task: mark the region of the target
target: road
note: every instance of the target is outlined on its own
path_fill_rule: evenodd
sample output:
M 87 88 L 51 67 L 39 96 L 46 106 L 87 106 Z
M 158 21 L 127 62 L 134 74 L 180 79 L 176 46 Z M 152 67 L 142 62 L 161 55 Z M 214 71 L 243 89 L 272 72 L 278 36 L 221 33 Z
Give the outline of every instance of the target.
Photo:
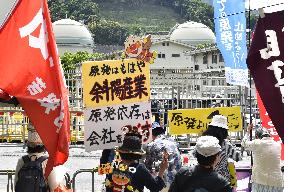
M 99 164 L 99 159 L 101 155 L 101 151 L 97 151 L 89 153 L 85 152 L 84 148 L 81 146 L 74 146 L 70 148 L 70 155 L 68 160 L 65 165 L 69 169 L 68 173 L 72 176 L 77 170 L 82 169 L 91 169 L 97 167 Z M 13 144 L 0 144 L 0 170 L 14 170 L 18 159 L 22 156 L 26 154 L 25 151 L 21 145 Z M 92 188 L 91 183 L 91 173 L 80 173 L 76 179 L 76 192 L 90 192 Z M 101 191 L 102 185 L 104 178 L 104 176 L 95 175 L 95 191 Z M 0 176 L 0 192 L 6 192 L 7 182 L 7 176 Z M 250 163 L 250 159 L 246 156 L 243 161 L 237 163 L 236 166 L 241 167 L 247 167 Z M 191 163 L 195 161 L 190 157 L 189 163 Z
M 83 148 L 76 147 L 70 149 L 70 155 L 68 160 L 65 165 L 69 169 L 68 174 L 73 175 L 78 169 L 90 169 L 98 166 L 101 153 L 101 151 L 98 151 L 89 153 L 85 152 Z M 20 157 L 26 154 L 24 149 L 21 146 L 13 144 L 0 144 L 0 170 L 14 170 L 17 162 Z M 92 188 L 91 187 L 91 174 L 87 173 L 80 173 L 76 179 L 76 192 L 90 192 Z M 104 177 L 102 176 L 95 175 L 95 191 L 100 191 Z M 0 176 L 0 192 L 6 192 L 7 182 L 7 176 Z

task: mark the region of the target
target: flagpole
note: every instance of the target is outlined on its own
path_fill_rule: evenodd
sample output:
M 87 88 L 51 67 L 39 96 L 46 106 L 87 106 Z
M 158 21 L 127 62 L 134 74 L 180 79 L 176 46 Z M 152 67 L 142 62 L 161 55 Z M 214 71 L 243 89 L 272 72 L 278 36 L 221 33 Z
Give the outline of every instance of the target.
M 250 99 L 249 97 L 250 113 L 250 124 L 252 124 L 252 79 L 250 71 L 249 74 L 249 93 Z M 250 21 L 251 17 L 250 0 L 249 1 L 249 13 L 248 17 L 249 23 L 248 21 L 249 25 L 248 23 L 249 31 L 249 39 L 248 48 L 250 48 L 251 44 L 251 23 Z M 251 159 L 250 163 L 251 161 L 251 171 L 252 169 L 253 163 L 253 159 L 252 152 L 250 152 Z M 250 192 L 252 188 L 251 183 L 251 175 L 250 178 L 249 186 Z M 252 128 L 250 131 L 250 141 L 252 141 Z M 252 175 L 252 172 L 251 173 Z

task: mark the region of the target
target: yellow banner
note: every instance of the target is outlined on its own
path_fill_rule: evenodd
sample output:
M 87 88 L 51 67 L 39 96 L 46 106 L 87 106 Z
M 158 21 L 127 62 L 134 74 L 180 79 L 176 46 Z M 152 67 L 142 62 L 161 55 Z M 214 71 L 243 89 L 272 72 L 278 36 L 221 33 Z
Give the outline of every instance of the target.
M 87 62 L 83 63 L 82 69 L 83 79 L 83 96 L 84 102 L 86 107 L 90 107 L 109 106 L 119 104 L 124 104 L 136 102 L 147 101 L 150 99 L 150 75 L 149 64 L 139 60 L 135 59 L 126 59 L 124 60 L 117 60 L 97 61 Z
M 195 133 L 200 133 L 206 130 L 208 125 L 211 121 L 213 116 L 218 114 L 226 116 L 228 119 L 228 123 L 229 131 L 233 132 L 237 132 L 242 130 L 242 125 L 241 108 L 238 106 L 234 107 L 226 107 L 206 108 L 190 109 L 170 110 L 168 113 L 169 128 L 169 132 L 171 135 L 175 135 Z

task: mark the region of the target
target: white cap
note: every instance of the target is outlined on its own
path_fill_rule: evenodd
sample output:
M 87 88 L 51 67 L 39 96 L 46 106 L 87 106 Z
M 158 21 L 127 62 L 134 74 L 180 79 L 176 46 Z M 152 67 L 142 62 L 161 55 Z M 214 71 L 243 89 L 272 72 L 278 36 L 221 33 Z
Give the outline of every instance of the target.
M 30 146 L 43 145 L 43 143 L 39 135 L 36 131 L 34 127 L 30 122 L 28 125 L 28 145 Z
M 214 155 L 220 152 L 221 150 L 221 146 L 219 145 L 219 141 L 216 137 L 210 136 L 202 136 L 197 139 L 196 147 L 195 145 L 195 147 L 197 152 L 201 155 L 207 157 Z
M 208 125 L 210 125 L 226 129 L 229 129 L 227 123 L 227 118 L 225 116 L 221 115 L 216 115 L 214 116 L 213 117 L 211 123 Z

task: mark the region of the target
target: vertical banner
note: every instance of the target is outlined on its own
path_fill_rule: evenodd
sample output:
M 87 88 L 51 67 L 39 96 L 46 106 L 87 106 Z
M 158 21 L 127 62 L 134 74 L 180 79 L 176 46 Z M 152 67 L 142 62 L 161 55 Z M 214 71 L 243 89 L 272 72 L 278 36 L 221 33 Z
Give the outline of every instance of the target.
M 282 142 L 272 122 L 267 112 L 259 95 L 257 91 L 257 101 L 260 114 L 260 117 L 262 122 L 262 126 L 267 129 L 268 129 L 271 135 L 275 141 L 279 142 L 283 143 Z M 282 143 L 282 148 L 281 157 L 282 161 L 284 158 L 284 148 Z
M 246 29 L 245 6 L 245 2 L 238 0 L 214 0 L 214 12 L 215 28 L 217 45 L 221 52 L 224 58 L 225 64 L 225 70 L 226 82 L 230 84 L 235 85 L 248 86 L 248 71 L 246 63 L 247 50 L 246 43 Z
M 268 113 L 282 141 L 283 141 L 284 137 L 284 120 L 283 116 L 284 112 L 284 80 L 283 76 L 284 56 L 284 21 L 278 18 L 284 18 L 284 11 L 273 13 L 266 13 L 264 18 L 259 18 L 257 24 L 251 46 L 249 52 L 247 61 L 250 72 L 253 78 L 260 97 L 263 102 L 264 106 Z
M 83 78 L 84 102 L 87 108 L 84 110 L 85 122 L 85 145 L 86 151 L 89 151 L 103 149 L 109 149 L 122 144 L 124 133 L 131 130 L 125 130 L 125 126 L 129 125 L 137 127 L 139 132 L 142 134 L 142 142 L 145 143 L 150 142 L 151 136 L 151 105 L 149 101 L 150 97 L 150 76 L 149 63 L 145 63 L 144 61 L 135 59 L 127 59 L 123 60 L 98 61 L 90 62 L 85 62 L 83 65 Z

